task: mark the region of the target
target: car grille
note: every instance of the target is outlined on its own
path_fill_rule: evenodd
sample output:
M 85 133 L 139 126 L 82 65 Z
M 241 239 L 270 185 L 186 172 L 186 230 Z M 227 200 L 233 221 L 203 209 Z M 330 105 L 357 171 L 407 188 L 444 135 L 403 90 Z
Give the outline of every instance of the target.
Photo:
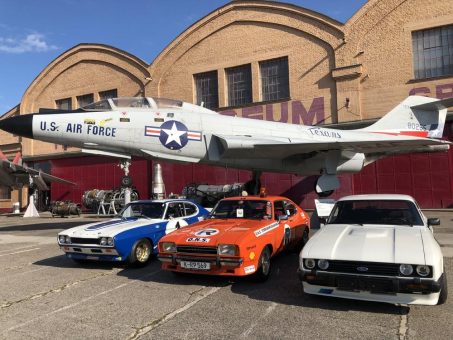
M 190 246 L 177 246 L 177 252 L 185 253 L 204 254 L 217 254 L 217 247 L 210 247 Z
M 329 267 L 326 271 L 332 272 L 336 272 L 356 274 L 370 275 L 395 276 L 399 276 L 399 264 L 387 263 L 367 262 L 345 261 L 329 261 Z
M 71 237 L 71 244 L 90 244 L 99 245 L 100 243 L 100 239 L 98 238 L 81 238 Z

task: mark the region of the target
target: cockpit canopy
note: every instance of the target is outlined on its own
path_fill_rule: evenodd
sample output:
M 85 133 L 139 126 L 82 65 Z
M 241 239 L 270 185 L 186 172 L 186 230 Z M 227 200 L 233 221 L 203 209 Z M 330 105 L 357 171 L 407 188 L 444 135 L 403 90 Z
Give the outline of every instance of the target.
M 164 98 L 150 97 L 122 97 L 120 98 L 115 98 L 105 99 L 82 107 L 83 110 L 88 111 L 109 111 L 117 109 L 126 109 L 137 108 L 156 109 L 177 108 L 181 108 L 184 102 L 176 100 Z

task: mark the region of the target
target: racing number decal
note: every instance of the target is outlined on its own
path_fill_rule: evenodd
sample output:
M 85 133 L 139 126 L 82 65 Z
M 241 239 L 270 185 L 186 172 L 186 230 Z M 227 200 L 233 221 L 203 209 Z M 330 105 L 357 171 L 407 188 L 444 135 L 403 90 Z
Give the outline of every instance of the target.
M 173 231 L 182 227 L 184 227 L 188 225 L 188 223 L 183 219 L 173 219 L 175 220 L 171 220 L 167 223 L 165 233 L 168 234 Z

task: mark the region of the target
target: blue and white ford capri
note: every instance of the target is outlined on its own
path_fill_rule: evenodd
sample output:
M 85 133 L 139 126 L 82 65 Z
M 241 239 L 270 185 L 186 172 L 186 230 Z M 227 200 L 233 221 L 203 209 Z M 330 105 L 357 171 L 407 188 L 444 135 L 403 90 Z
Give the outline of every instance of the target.
M 146 265 L 152 254 L 157 254 L 157 244 L 161 237 L 177 229 L 202 220 L 209 212 L 202 207 L 188 200 L 180 199 L 170 199 L 166 200 L 143 200 L 131 202 L 120 212 L 119 216 L 108 221 L 84 225 L 64 230 L 58 234 L 58 243 L 61 250 L 65 252 L 66 256 L 77 262 L 89 260 L 125 262 L 131 265 Z

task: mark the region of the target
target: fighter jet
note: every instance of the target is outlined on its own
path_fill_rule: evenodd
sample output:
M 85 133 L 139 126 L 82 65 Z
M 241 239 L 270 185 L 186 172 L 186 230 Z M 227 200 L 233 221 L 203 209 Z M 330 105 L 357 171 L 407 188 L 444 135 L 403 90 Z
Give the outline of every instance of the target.
M 406 153 L 440 151 L 448 150 L 450 142 L 441 139 L 448 107 L 453 106 L 453 98 L 442 100 L 419 96 L 410 96 L 375 123 L 365 128 L 353 130 L 340 130 L 317 126 L 307 126 L 255 120 L 222 115 L 206 108 L 181 101 L 161 98 L 116 98 L 103 100 L 73 111 L 48 111 L 11 117 L 0 121 L 0 128 L 11 133 L 32 139 L 78 147 L 87 153 L 112 156 L 129 160 L 132 155 L 148 158 L 209 164 L 251 170 L 256 181 L 262 171 L 309 175 L 319 175 L 315 188 L 317 193 L 325 196 L 339 187 L 338 174 L 359 172 L 367 165 L 386 156 Z
M 21 188 L 24 186 L 31 186 L 43 191 L 49 190 L 48 183 L 53 182 L 57 182 L 67 184 L 74 185 L 75 183 L 51 175 L 40 170 L 33 169 L 22 164 L 21 154 L 18 151 L 13 161 L 8 160 L 0 149 L 0 184 L 14 189 Z

